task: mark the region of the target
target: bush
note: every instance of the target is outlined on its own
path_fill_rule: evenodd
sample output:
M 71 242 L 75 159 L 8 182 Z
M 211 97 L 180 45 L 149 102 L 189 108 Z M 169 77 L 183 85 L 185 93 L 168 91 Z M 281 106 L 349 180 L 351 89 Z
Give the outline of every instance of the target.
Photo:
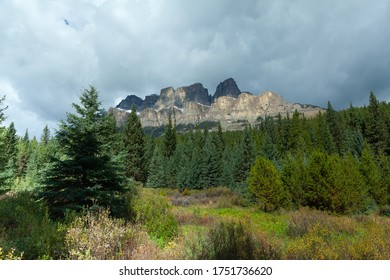
M 177 236 L 179 230 L 178 223 L 175 218 L 171 211 L 171 206 L 164 197 L 154 193 L 150 190 L 144 189 L 141 193 L 138 199 L 135 204 L 136 220 L 142 224 L 153 239 L 155 239 L 162 247 L 168 242 Z
M 3 234 L 0 238 L 0 247 L 7 251 L 15 250 L 15 254 L 19 255 L 23 254 L 23 259 L 34 259 L 61 258 L 63 254 L 64 244 L 64 234 L 58 224 L 50 221 L 46 205 L 42 202 L 36 202 L 30 194 L 26 193 L 17 193 L 19 194 L 7 195 L 1 199 L 0 208 L 0 228 Z
M 0 260 L 21 260 L 23 255 L 24 254 L 20 254 L 19 256 L 14 255 L 15 250 L 13 249 L 12 249 L 6 253 L 4 253 L 2 248 L 0 246 Z
M 200 233 L 196 239 L 188 246 L 190 248 L 189 259 L 201 259 L 224 260 L 233 260 L 274 259 L 280 259 L 280 251 L 265 233 L 260 232 L 255 234 L 241 223 L 231 222 L 221 222 L 213 227 L 205 233 Z
M 68 258 L 73 259 L 85 260 L 92 259 L 104 260 L 113 259 L 121 259 L 124 254 L 131 256 L 138 244 L 136 230 L 130 226 L 126 226 L 124 221 L 119 219 L 110 219 L 110 215 L 109 210 L 103 210 L 101 209 L 95 212 L 87 212 L 86 214 L 75 219 L 67 231 L 65 241 L 66 239 L 66 247 L 68 251 Z

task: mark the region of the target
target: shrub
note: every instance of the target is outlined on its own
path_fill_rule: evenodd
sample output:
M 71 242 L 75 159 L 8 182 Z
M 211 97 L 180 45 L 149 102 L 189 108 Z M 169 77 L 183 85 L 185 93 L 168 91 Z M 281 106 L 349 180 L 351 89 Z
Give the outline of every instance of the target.
M 68 258 L 73 259 L 80 259 L 84 260 L 89 259 L 97 259 L 101 260 L 114 259 L 121 259 L 124 254 L 131 256 L 138 244 L 136 230 L 130 226 L 126 226 L 123 220 L 110 218 L 109 210 L 103 210 L 101 209 L 95 212 L 87 212 L 86 214 L 75 219 L 68 229 L 66 235 L 66 247 L 68 251 Z
M 188 246 L 190 249 L 190 258 L 195 259 L 232 260 L 237 259 L 241 260 L 262 259 L 280 259 L 280 249 L 276 249 L 275 244 L 271 242 L 267 235 L 261 232 L 255 234 L 241 223 L 231 222 L 221 222 L 204 233 L 197 233 L 198 237 L 190 244 Z
M 12 249 L 6 253 L 4 253 L 2 248 L 0 246 L 0 260 L 21 260 L 23 255 L 23 254 L 18 255 L 20 256 L 14 255 L 15 251 L 16 250 Z
M 19 255 L 23 254 L 23 258 L 28 259 L 36 259 L 61 258 L 64 248 L 64 233 L 58 225 L 49 219 L 47 208 L 43 202 L 36 202 L 30 194 L 26 193 L 19 193 L 17 194 L 9 195 L 3 198 L 0 204 L 0 227 L 3 232 L 2 238 L 0 240 L 0 247 L 8 251 L 15 249 L 15 254 Z
M 171 211 L 171 206 L 164 197 L 154 193 L 150 190 L 144 189 L 140 196 L 135 205 L 136 219 L 139 222 L 145 227 L 147 231 L 162 247 L 169 241 L 176 237 L 178 233 L 179 229 L 178 224 L 174 216 Z

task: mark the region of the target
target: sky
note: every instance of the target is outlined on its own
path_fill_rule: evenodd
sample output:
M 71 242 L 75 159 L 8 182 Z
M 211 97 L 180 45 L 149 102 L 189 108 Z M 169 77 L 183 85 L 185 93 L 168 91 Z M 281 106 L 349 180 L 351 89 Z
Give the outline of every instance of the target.
M 228 0 L 200 0 L 194 1 L 172 0 L 5 0 L 0 2 L 0 97 L 6 95 L 5 105 L 7 119 L 3 125 L 14 122 L 19 135 L 23 135 L 27 127 L 30 135 L 40 136 L 45 124 L 54 131 L 59 121 L 66 119 L 66 112 L 73 112 L 72 103 L 78 103 L 83 90 L 93 85 L 98 89 L 103 108 L 107 109 L 116 105 L 130 93 L 143 97 L 150 94 L 159 94 L 160 89 L 170 86 L 175 88 L 201 82 L 213 95 L 218 84 L 229 77 L 234 78 L 241 90 L 259 94 L 265 91 L 271 91 L 283 96 L 288 102 L 310 104 L 326 107 L 329 100 L 335 109 L 367 105 L 369 94 L 372 90 L 379 100 L 390 101 L 390 0 L 342 0 L 313 1 L 309 0 L 248 0 L 244 1 Z

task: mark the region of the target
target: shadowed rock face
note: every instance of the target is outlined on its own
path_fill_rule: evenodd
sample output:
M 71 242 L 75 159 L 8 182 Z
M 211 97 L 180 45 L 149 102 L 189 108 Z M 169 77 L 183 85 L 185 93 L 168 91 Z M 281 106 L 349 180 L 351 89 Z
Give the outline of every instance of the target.
M 217 87 L 214 95 L 212 98 L 212 102 L 213 102 L 220 97 L 225 96 L 236 98 L 241 94 L 241 92 L 238 87 L 235 81 L 231 78 L 228 79 L 220 83 Z
M 230 78 L 218 85 L 210 104 L 209 99 L 208 90 L 199 83 L 188 86 L 184 86 L 177 89 L 170 87 L 162 89 L 159 96 L 155 95 L 148 96 L 143 100 L 133 95 L 129 96 L 118 105 L 113 111 L 119 125 L 123 123 L 128 114 L 125 110 L 130 110 L 129 104 L 134 103 L 134 105 L 141 104 L 137 109 L 142 125 L 155 127 L 167 124 L 169 116 L 172 116 L 173 121 L 177 124 L 196 124 L 207 121 L 216 122 L 220 122 L 223 129 L 240 129 L 240 123 L 249 123 L 253 125 L 259 121 L 259 117 L 272 116 L 292 114 L 296 110 L 308 117 L 312 117 L 325 110 L 317 106 L 295 103 L 289 103 L 284 100 L 282 96 L 271 92 L 266 92 L 260 95 L 254 95 L 248 92 L 240 92 L 234 80 Z

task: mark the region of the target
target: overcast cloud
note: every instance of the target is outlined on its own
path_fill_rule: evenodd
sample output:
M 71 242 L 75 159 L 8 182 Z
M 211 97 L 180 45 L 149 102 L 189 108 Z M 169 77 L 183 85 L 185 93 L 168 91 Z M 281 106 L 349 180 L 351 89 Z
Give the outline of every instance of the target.
M 229 77 L 234 78 L 241 90 L 258 94 L 268 90 L 278 93 L 290 102 L 309 103 L 325 107 L 329 99 L 336 109 L 347 108 L 350 102 L 357 106 L 367 104 L 369 93 L 372 89 L 379 99 L 390 101 L 390 2 L 385 0 L 368 1 L 261 1 L 209 0 L 201 1 L 163 0 L 159 1 L 93 0 L 12 0 L 0 2 L 0 95 L 6 95 L 8 123 L 14 121 L 20 135 L 28 128 L 31 135 L 40 135 L 45 124 L 54 129 L 59 120 L 67 118 L 65 112 L 72 112 L 71 103 L 77 102 L 82 90 L 92 84 L 100 90 L 102 103 L 105 108 L 115 105 L 129 94 L 135 94 L 142 97 L 148 94 L 159 93 L 160 89 L 169 86 L 177 87 L 200 82 L 213 94 L 218 83 Z

